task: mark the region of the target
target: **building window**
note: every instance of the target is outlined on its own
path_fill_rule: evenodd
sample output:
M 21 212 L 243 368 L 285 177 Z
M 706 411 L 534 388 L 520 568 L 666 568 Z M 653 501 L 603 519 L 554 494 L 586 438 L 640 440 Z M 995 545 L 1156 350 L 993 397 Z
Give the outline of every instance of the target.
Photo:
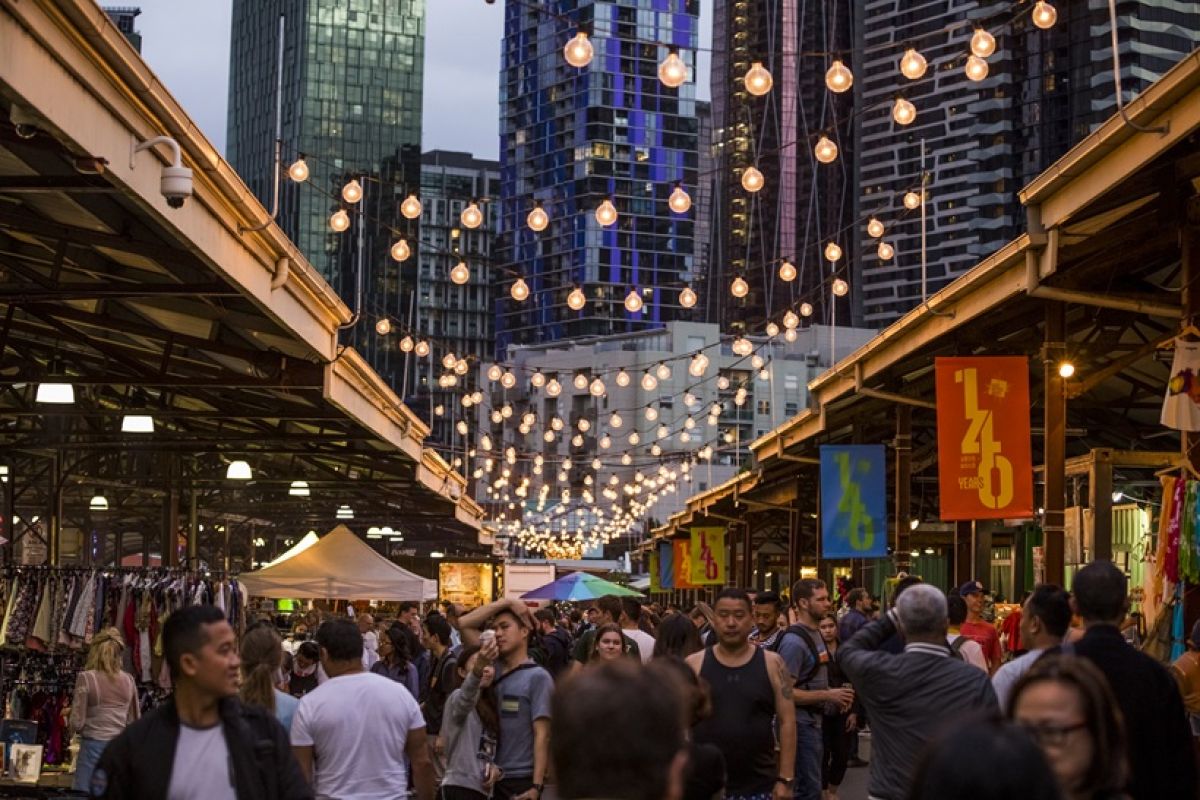
M 757 413 L 760 415 L 770 415 L 770 400 L 757 400 Z

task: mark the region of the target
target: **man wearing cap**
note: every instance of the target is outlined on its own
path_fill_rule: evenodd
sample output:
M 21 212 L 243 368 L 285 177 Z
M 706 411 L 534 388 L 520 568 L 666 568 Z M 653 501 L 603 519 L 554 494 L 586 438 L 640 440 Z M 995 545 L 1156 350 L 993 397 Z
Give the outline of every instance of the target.
M 967 604 L 967 618 L 960 628 L 961 634 L 979 643 L 983 650 L 988 666 L 989 673 L 993 673 L 999 668 L 1002 658 L 999 636 L 994 626 L 983 619 L 982 614 L 984 603 L 985 588 L 979 580 L 972 580 L 962 585 L 958 592 Z

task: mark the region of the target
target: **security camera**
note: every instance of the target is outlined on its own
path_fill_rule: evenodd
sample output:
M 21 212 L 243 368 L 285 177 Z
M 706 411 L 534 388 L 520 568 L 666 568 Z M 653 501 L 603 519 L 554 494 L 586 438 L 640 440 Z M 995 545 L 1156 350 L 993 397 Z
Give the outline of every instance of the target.
M 193 174 L 191 169 L 181 165 L 181 150 L 177 141 L 171 137 L 159 136 L 140 143 L 135 139 L 131 150 L 130 167 L 134 169 L 134 155 L 142 150 L 150 148 L 158 144 L 166 144 L 171 148 L 173 156 L 173 164 L 163 168 L 160 180 L 160 191 L 171 208 L 182 208 L 186 199 L 193 194 Z
M 10 112 L 10 120 L 18 137 L 25 139 L 31 139 L 37 134 L 38 130 L 37 124 L 39 120 L 30 113 L 14 103 L 11 107 Z

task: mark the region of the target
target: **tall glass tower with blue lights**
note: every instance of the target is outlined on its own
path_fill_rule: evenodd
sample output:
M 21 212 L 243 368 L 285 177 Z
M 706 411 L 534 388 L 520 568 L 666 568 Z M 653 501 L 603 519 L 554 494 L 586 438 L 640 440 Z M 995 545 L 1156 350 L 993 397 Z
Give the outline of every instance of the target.
M 700 0 L 506 0 L 500 95 L 501 212 L 497 262 L 503 285 L 495 300 L 497 349 L 502 353 L 508 344 L 534 343 L 646 329 L 692 314 L 678 304 L 679 289 L 695 279 L 694 208 L 683 215 L 672 212 L 666 203 L 677 182 L 695 197 L 699 161 L 694 74 Z M 657 79 L 658 64 L 674 48 L 689 67 L 689 80 L 678 88 L 668 88 Z M 595 49 L 591 64 L 579 69 L 566 63 L 562 47 L 578 30 L 587 34 Z M 525 218 L 538 201 L 549 214 L 551 224 L 540 233 L 529 229 Z M 615 225 L 601 227 L 593 212 L 608 197 L 620 215 Z M 519 276 L 530 286 L 530 297 L 515 302 L 507 290 Z M 576 286 L 583 290 L 587 303 L 579 311 L 568 308 L 567 297 Z M 631 290 L 642 294 L 642 310 L 629 313 L 623 302 Z

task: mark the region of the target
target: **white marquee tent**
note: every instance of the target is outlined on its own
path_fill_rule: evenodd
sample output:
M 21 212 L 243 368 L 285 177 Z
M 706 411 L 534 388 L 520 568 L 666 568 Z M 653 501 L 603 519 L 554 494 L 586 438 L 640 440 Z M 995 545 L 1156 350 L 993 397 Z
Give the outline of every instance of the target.
M 309 548 L 283 561 L 256 571 L 242 574 L 238 579 L 252 596 L 271 598 L 318 598 L 352 600 L 421 601 L 437 599 L 437 581 L 418 576 L 398 566 L 380 554 L 342 524 Z

